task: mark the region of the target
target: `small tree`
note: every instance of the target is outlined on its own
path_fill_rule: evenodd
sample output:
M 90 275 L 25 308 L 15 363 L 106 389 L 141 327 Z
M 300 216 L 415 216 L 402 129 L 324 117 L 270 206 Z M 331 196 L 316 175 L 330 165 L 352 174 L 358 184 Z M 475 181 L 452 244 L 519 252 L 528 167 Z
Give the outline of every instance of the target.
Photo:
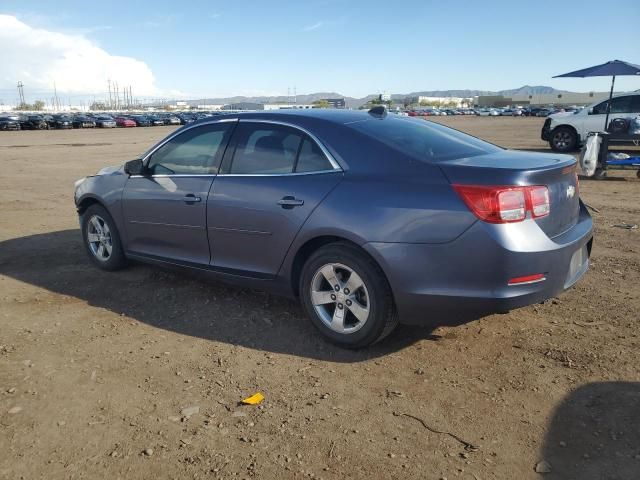
M 38 111 L 42 111 L 44 108 L 45 104 L 43 101 L 39 100 L 38 100 L 34 102 L 33 106 L 33 110 Z
M 366 103 L 365 108 L 367 105 L 369 109 L 373 106 L 380 105 L 384 105 L 388 107 L 389 107 L 393 104 L 393 100 L 382 100 L 378 98 L 373 98 L 375 99 L 370 100 Z
M 322 100 L 317 100 L 313 102 L 313 106 L 316 108 L 329 108 L 330 106 L 329 102 L 325 99 L 320 99 Z

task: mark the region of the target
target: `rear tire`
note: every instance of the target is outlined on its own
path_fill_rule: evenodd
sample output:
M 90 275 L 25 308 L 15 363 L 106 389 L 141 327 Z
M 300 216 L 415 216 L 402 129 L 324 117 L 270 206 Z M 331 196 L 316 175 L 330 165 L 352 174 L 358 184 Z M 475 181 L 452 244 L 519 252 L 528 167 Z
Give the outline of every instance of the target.
M 113 271 L 121 269 L 125 267 L 127 263 L 117 227 L 113 219 L 107 210 L 102 206 L 98 204 L 93 204 L 86 209 L 81 218 L 81 226 L 84 246 L 90 259 L 98 268 L 108 271 Z
M 343 347 L 355 349 L 368 346 L 383 339 L 397 326 L 398 318 L 390 287 L 384 274 L 378 265 L 369 257 L 356 247 L 348 243 L 338 242 L 322 247 L 312 254 L 303 267 L 299 287 L 301 301 L 311 322 L 328 340 Z
M 561 126 L 554 129 L 551 134 L 551 138 L 549 142 L 550 146 L 553 151 L 565 153 L 573 151 L 577 148 L 578 138 L 576 131 L 569 127 Z

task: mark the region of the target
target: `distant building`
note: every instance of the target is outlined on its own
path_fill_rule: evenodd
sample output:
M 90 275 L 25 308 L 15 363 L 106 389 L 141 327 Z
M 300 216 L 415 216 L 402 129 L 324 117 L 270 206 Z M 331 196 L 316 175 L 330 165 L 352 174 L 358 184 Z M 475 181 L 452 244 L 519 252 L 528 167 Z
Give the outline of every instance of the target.
M 481 107 L 503 107 L 517 105 L 545 106 L 550 105 L 562 106 L 579 105 L 587 105 L 599 101 L 606 100 L 609 96 L 609 92 L 561 92 L 563 93 L 541 94 L 518 94 L 507 97 L 500 95 L 482 96 L 474 97 L 474 105 Z
M 224 105 L 222 109 L 227 110 L 270 110 L 293 109 L 310 109 L 314 106 L 310 104 L 270 104 L 247 102 L 240 102 L 238 103 Z
M 325 98 L 327 99 L 322 99 L 319 101 L 326 101 L 329 105 L 330 108 L 342 109 L 346 108 L 346 103 L 344 98 Z
M 291 109 L 310 109 L 314 106 L 310 104 L 262 104 L 263 110 L 270 110 Z
M 248 102 L 238 102 L 240 103 L 227 104 L 222 107 L 223 110 L 264 110 L 264 104 Z
M 195 107 L 199 110 L 222 110 L 225 106 L 226 105 L 220 104 L 202 104 Z M 185 102 L 177 102 L 177 104 L 183 103 L 187 103 Z
M 386 102 L 391 100 L 391 95 L 387 93 L 383 93 L 379 95 L 379 100 L 382 101 Z

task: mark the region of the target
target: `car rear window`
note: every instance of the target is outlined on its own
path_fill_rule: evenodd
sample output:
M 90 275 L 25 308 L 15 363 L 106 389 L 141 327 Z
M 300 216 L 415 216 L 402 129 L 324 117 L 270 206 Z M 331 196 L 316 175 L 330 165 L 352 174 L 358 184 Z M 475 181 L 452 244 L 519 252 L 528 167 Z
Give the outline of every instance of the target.
M 405 154 L 422 161 L 435 162 L 481 155 L 501 151 L 499 147 L 453 129 L 428 121 L 408 118 L 387 116 L 383 119 L 369 119 L 346 124 L 350 127 Z

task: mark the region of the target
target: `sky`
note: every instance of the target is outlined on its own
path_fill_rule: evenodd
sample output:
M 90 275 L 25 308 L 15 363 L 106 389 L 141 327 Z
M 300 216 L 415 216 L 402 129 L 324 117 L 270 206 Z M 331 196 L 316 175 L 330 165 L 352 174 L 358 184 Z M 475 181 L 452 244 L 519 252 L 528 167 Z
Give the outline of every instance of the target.
M 297 93 L 334 92 L 359 98 L 372 93 L 403 93 L 441 89 L 502 90 L 528 85 L 547 85 L 560 89 L 576 91 L 608 91 L 610 78 L 572 79 L 552 79 L 551 76 L 617 59 L 640 64 L 639 30 L 640 0 L 574 1 L 522 0 L 501 1 L 359 0 L 312 0 L 294 1 L 212 0 L 115 2 L 0 0 L 0 103 L 14 103 L 17 97 L 16 83 L 23 82 L 26 102 L 53 95 L 54 82 L 59 94 L 74 96 L 104 96 L 108 89 L 108 80 L 131 87 L 135 97 L 200 98 L 239 95 L 286 95 L 288 91 Z M 640 89 L 640 77 L 619 77 L 616 82 L 617 91 Z

